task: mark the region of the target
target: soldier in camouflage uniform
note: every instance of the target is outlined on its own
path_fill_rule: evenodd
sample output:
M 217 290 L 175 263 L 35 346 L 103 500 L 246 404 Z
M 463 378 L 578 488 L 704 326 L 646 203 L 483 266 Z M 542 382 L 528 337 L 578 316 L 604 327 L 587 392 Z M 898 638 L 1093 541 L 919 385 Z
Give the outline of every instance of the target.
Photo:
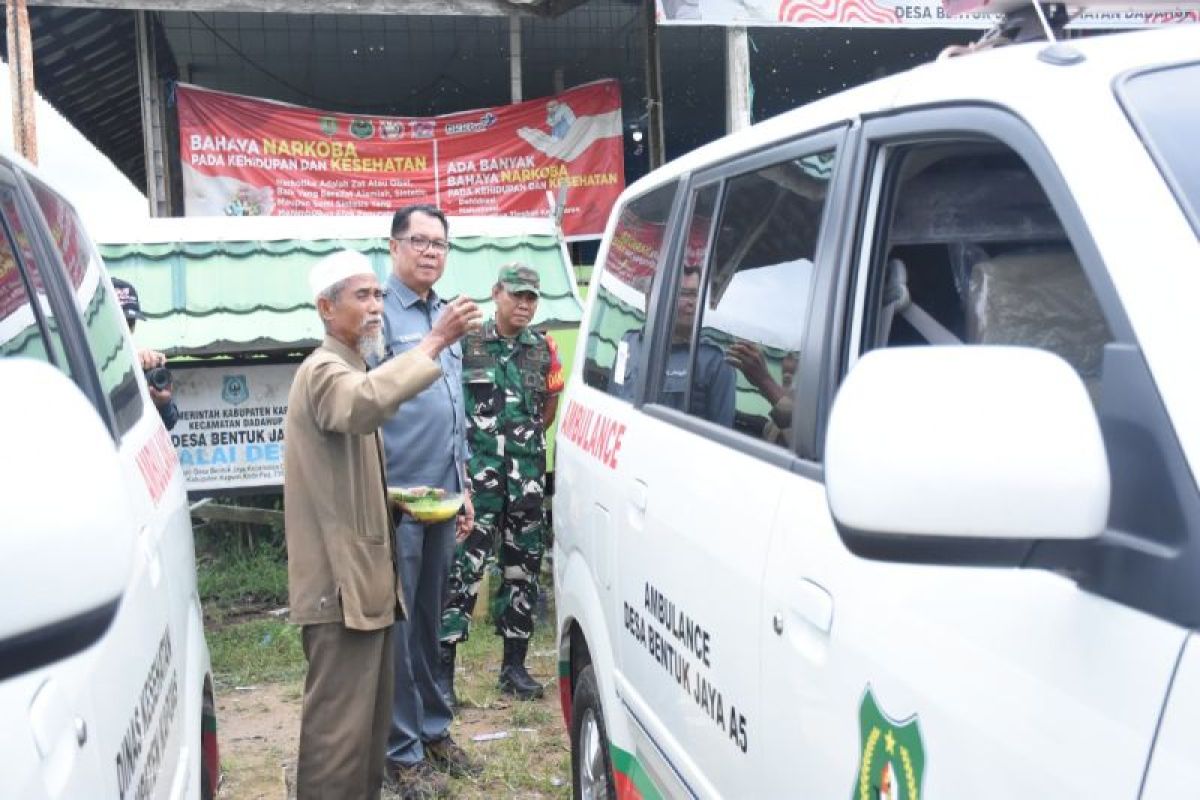
M 504 639 L 504 659 L 500 677 L 500 690 L 524 700 L 543 696 L 543 687 L 529 676 L 524 663 L 534 623 L 533 614 L 538 591 L 537 582 L 546 542 L 543 508 L 545 473 L 545 431 L 553 421 L 563 378 L 553 339 L 529 328 L 540 296 L 540 280 L 536 270 L 515 262 L 501 267 L 491 294 L 496 306 L 496 316 L 463 340 L 463 376 L 470 458 L 468 463 L 475 514 L 474 529 L 458 547 L 449 580 L 447 601 L 441 622 L 442 691 L 453 704 L 453 667 L 457 642 L 466 640 L 485 565 L 498 544 L 502 580 L 493 603 L 496 631 Z

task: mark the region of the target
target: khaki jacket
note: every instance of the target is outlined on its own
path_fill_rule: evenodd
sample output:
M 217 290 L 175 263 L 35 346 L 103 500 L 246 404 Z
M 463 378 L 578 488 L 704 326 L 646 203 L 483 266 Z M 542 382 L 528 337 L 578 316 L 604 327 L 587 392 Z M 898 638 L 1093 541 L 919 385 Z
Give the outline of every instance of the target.
M 291 388 L 285 425 L 284 498 L 291 621 L 300 625 L 339 622 L 354 630 L 377 630 L 392 624 L 398 613 L 404 619 L 403 593 L 395 567 L 393 532 L 386 498 L 381 441 L 377 429 L 404 402 L 434 382 L 442 372 L 436 363 L 418 351 L 409 351 L 368 373 L 363 360 L 355 351 L 329 336 L 300 366 Z

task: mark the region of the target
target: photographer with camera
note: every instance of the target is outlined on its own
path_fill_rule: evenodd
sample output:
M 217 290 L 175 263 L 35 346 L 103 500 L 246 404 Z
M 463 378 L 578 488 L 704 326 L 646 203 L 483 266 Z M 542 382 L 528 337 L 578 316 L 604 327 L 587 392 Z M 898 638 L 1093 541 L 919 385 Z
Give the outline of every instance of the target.
M 179 413 L 172 396 L 172 376 L 166 365 L 166 358 L 163 353 L 148 349 L 138 350 L 138 357 L 146 378 L 150 395 L 167 430 L 171 430 L 177 424 Z M 134 286 L 128 282 L 118 278 L 112 278 L 112 283 L 131 333 L 134 331 L 137 321 L 146 319 L 140 308 L 138 295 Z

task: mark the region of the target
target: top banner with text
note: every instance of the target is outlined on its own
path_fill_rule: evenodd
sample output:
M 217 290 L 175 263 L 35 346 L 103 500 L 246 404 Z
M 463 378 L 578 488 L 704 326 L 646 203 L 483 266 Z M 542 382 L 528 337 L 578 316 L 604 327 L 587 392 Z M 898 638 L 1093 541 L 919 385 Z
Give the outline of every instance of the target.
M 986 13 L 967 13 L 953 16 L 947 13 L 941 0 L 656 0 L 658 23 L 663 24 L 691 24 L 735 26 L 888 27 L 907 28 L 989 28 L 1000 20 L 999 15 Z M 1070 23 L 1070 27 L 1089 29 L 1144 27 L 1175 23 L 1200 22 L 1200 12 L 1195 3 L 1180 3 L 1175 10 L 1139 11 L 1137 0 L 1130 0 L 1128 10 L 1113 9 L 1084 11 Z
M 435 203 L 451 215 L 541 216 L 549 213 L 548 191 L 556 196 L 565 185 L 563 232 L 571 238 L 601 235 L 611 207 L 624 185 L 620 87 L 616 81 L 605 80 L 574 88 L 556 96 L 510 105 L 424 118 L 386 117 L 325 112 L 273 101 L 213 91 L 181 83 L 176 88 L 186 215 L 297 215 L 390 213 L 405 203 Z

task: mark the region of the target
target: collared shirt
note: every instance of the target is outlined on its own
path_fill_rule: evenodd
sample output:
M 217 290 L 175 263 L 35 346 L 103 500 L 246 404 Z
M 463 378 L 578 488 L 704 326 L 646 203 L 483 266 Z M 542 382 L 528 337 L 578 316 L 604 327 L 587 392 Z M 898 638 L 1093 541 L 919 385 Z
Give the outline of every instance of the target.
M 385 498 L 382 449 L 378 429 L 404 402 L 440 379 L 440 369 L 419 351 L 413 351 L 369 372 L 358 352 L 328 335 L 298 369 L 291 387 L 285 425 L 287 447 L 284 457 L 285 528 L 288 551 L 290 621 L 302 625 L 339 622 L 354 630 L 377 630 L 391 625 L 405 595 L 393 564 L 392 527 Z
M 400 487 L 434 486 L 461 491 L 464 466 L 467 457 L 465 433 L 466 427 L 462 388 L 462 356 L 460 344 L 456 343 L 438 354 L 442 376 L 421 393 L 402 404 L 397 412 L 382 428 L 387 464 L 388 485 Z M 388 358 L 411 350 L 428 334 L 445 304 L 432 289 L 424 301 L 393 274 L 388 279 L 388 294 L 384 301 L 384 326 Z M 449 474 L 453 474 L 454 485 L 445 485 Z

